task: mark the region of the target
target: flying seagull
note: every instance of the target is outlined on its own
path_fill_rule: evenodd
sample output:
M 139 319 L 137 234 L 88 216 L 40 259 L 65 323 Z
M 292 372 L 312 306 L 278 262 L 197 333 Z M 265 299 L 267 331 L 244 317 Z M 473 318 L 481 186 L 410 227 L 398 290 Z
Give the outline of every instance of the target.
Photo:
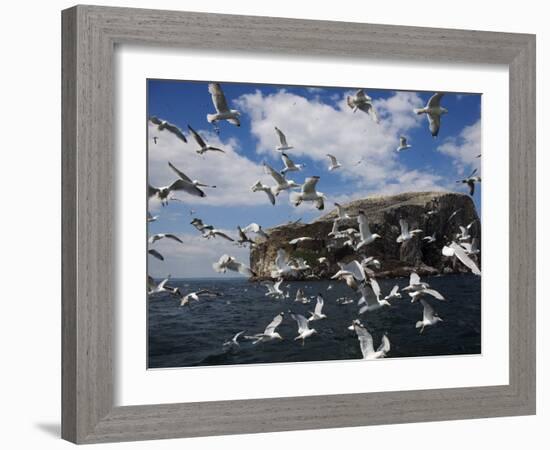
M 426 241 L 427 245 L 428 244 L 432 243 L 436 241 L 436 234 L 434 231 L 433 235 L 422 238 L 423 241 Z
M 423 306 L 423 317 L 422 321 L 418 321 L 416 324 L 416 329 L 421 328 L 420 333 L 423 333 L 425 327 L 434 325 L 443 320 L 437 315 L 432 307 L 428 302 L 423 299 L 419 300 Z
M 239 226 L 237 226 L 239 237 L 237 240 L 237 243 L 242 246 L 243 246 L 247 243 L 251 246 L 255 246 L 255 242 L 247 236 L 245 231 Z
M 293 147 L 288 145 L 285 134 L 277 127 L 274 127 L 279 139 L 280 143 L 280 145 L 276 147 L 276 151 L 277 150 L 281 152 L 292 149 Z
M 286 253 L 284 249 L 278 249 L 276 257 L 274 263 L 276 268 L 271 272 L 272 277 L 277 277 L 288 274 L 294 273 L 295 269 L 289 265 L 289 257 L 287 253 Z
M 167 186 L 159 187 L 155 187 L 148 184 L 148 198 L 156 198 L 160 200 L 163 206 L 167 204 L 170 199 L 170 194 L 174 191 L 184 191 L 191 195 L 200 197 L 204 197 L 207 195 L 205 193 L 192 184 L 180 178 Z
M 285 167 L 281 170 L 281 174 L 286 174 L 286 172 L 298 171 L 302 170 L 305 166 L 305 164 L 296 164 L 289 158 L 287 154 L 283 152 L 281 155 L 282 160 Z
M 303 346 L 305 342 L 305 339 L 318 332 L 314 329 L 310 329 L 309 326 L 308 321 L 303 315 L 291 313 L 291 317 L 297 322 L 298 328 L 298 335 L 294 339 L 295 341 L 301 339 Z
M 158 130 L 161 131 L 165 129 L 171 132 L 181 140 L 186 143 L 187 139 L 181 130 L 175 125 L 166 121 L 155 116 L 151 116 L 150 120 L 153 124 L 157 125 Z M 156 145 L 156 139 L 155 142 Z
M 473 274 L 480 276 L 481 272 L 479 268 L 476 263 L 472 260 L 463 247 L 455 242 L 452 242 L 450 245 L 443 248 L 442 253 L 446 256 L 455 256 L 467 267 L 471 270 Z
M 308 319 L 307 318 L 308 322 L 324 319 L 328 316 L 322 313 L 322 311 L 324 304 L 324 300 L 323 296 L 319 293 L 317 296 L 317 300 L 314 311 L 310 313 L 311 315 Z
M 266 296 L 274 298 L 281 298 L 284 296 L 284 292 L 280 289 L 280 287 L 283 281 L 283 279 L 279 279 L 278 281 L 274 283 L 274 282 L 268 280 L 262 283 L 268 290 L 268 292 L 264 295 Z
M 399 220 L 399 221 L 401 232 L 399 236 L 397 237 L 396 241 L 397 243 L 401 243 L 411 239 L 417 234 L 422 233 L 422 230 L 419 229 L 409 230 L 409 226 L 408 222 L 402 219 Z
M 354 321 L 353 325 L 352 325 L 357 335 L 360 345 L 360 347 L 364 360 L 372 360 L 382 358 L 390 351 L 391 347 L 390 342 L 386 334 L 383 335 L 382 340 L 380 345 L 375 352 L 374 350 L 373 339 L 371 335 L 364 326 Z
M 199 296 L 203 295 L 211 297 L 216 296 L 220 296 L 223 294 L 216 292 L 207 289 L 203 289 L 195 292 L 192 292 L 182 297 L 180 304 L 180 306 L 182 306 L 189 305 L 191 301 L 199 301 Z
M 152 244 L 161 239 L 165 238 L 174 240 L 180 243 L 184 243 L 183 242 L 180 238 L 173 234 L 165 233 L 158 233 L 151 236 L 150 236 L 148 240 L 149 244 Z
M 379 234 L 375 233 L 371 233 L 367 218 L 363 211 L 359 211 L 358 214 L 357 219 L 359 227 L 360 239 L 355 249 L 358 250 L 363 247 L 373 242 L 378 238 L 382 238 Z
M 284 316 L 284 312 L 282 312 L 273 318 L 273 319 L 265 329 L 263 333 L 259 333 L 251 336 L 245 336 L 245 339 L 254 340 L 253 344 L 271 341 L 276 339 L 281 340 L 283 339 L 279 333 L 275 331 L 277 327 L 281 324 Z
M 310 303 L 310 301 L 305 294 L 303 290 L 304 289 L 299 288 L 296 293 L 295 302 L 299 302 L 305 304 Z
M 225 239 L 231 242 L 234 242 L 234 239 L 227 235 L 227 234 L 220 230 L 216 229 L 212 228 L 214 229 L 208 229 L 203 231 L 203 237 L 208 239 L 213 238 L 220 237 Z
M 219 148 L 208 145 L 206 143 L 200 135 L 189 125 L 188 124 L 188 128 L 197 144 L 198 144 L 200 148 L 196 150 L 196 154 L 197 153 L 201 155 L 208 151 L 215 151 L 225 153 L 225 151 Z
M 184 190 L 192 195 L 204 197 L 202 196 L 206 196 L 200 194 L 204 194 L 198 187 L 216 188 L 216 185 L 209 185 L 202 183 L 197 180 L 192 180 L 185 174 L 177 168 L 170 162 L 168 162 L 169 167 L 177 174 L 179 178 L 191 185 L 188 189 Z
M 406 137 L 402 136 L 400 138 L 399 145 L 396 150 L 398 152 L 411 148 L 411 145 L 408 144 L 407 141 Z
M 437 290 L 429 288 L 425 288 L 417 290 L 408 293 L 411 298 L 411 303 L 413 303 L 417 301 L 423 297 L 427 295 L 429 295 L 439 300 L 444 301 L 445 297 L 440 293 Z
M 470 196 L 473 196 L 475 191 L 475 184 L 481 182 L 481 177 L 474 175 L 477 173 L 477 169 L 474 169 L 470 175 L 470 176 L 466 178 L 461 180 L 457 180 L 456 183 L 462 183 L 467 184 L 469 188 L 469 192 Z
M 444 94 L 442 93 L 435 93 L 429 100 L 425 107 L 412 110 L 417 114 L 426 114 L 429 122 L 429 128 L 431 133 L 434 138 L 438 135 L 440 127 L 440 121 L 442 115 L 448 113 L 448 110 L 445 108 L 440 106 L 440 101 Z
M 215 228 L 211 225 L 207 225 L 199 218 L 195 217 L 190 223 L 192 225 L 199 231 L 204 234 L 205 232 L 209 230 L 213 230 Z
M 246 226 L 243 230 L 246 234 L 250 232 L 254 233 L 258 236 L 264 240 L 265 240 L 269 239 L 269 235 L 265 232 L 259 224 L 253 222 Z
M 213 114 L 207 114 L 207 121 L 210 123 L 214 123 L 221 120 L 226 120 L 233 125 L 240 126 L 239 118 L 240 114 L 238 110 L 229 110 L 225 96 L 219 83 L 209 83 L 208 90 L 211 95 L 214 106 L 217 112 Z
M 280 192 L 284 190 L 301 187 L 299 184 L 292 180 L 287 180 L 284 174 L 276 171 L 270 166 L 264 163 L 264 171 L 268 174 L 274 179 L 277 184 L 271 188 L 272 193 L 276 196 L 278 196 Z
M 170 278 L 169 274 L 168 277 L 164 279 L 159 283 L 155 285 L 154 279 L 150 276 L 148 276 L 148 295 L 151 296 L 159 294 L 166 292 L 172 293 L 173 289 L 166 285 L 168 284 Z
M 399 291 L 399 287 L 396 283 L 388 295 L 384 297 L 384 300 L 388 301 L 402 298 L 401 293 L 397 292 Z
M 251 187 L 252 192 L 257 192 L 262 191 L 266 193 L 272 205 L 275 205 L 275 200 L 276 202 L 275 196 L 271 187 L 264 184 L 259 180 Z
M 159 216 L 158 215 L 154 216 L 152 216 L 150 212 L 147 212 L 147 222 L 153 222 L 157 220 L 158 220 Z
M 354 113 L 359 109 L 364 112 L 368 114 L 374 121 L 374 122 L 379 123 L 379 118 L 377 113 L 374 107 L 372 102 L 372 98 L 365 93 L 363 89 L 360 89 L 356 91 L 355 95 L 347 97 L 347 102 L 348 106 L 352 109 Z
M 240 273 L 244 275 L 251 276 L 255 275 L 253 271 L 248 267 L 242 263 L 238 262 L 232 257 L 224 253 L 217 262 L 213 263 L 213 268 L 216 272 L 220 273 L 224 273 L 228 270 Z
M 373 311 L 377 310 L 385 306 L 391 306 L 387 299 L 380 299 L 381 295 L 380 287 L 378 283 L 374 277 L 369 280 L 369 284 L 373 293 L 374 293 L 374 298 L 369 294 L 366 283 L 361 285 L 359 288 L 362 296 L 359 300 L 357 304 L 360 305 L 365 304 L 365 306 L 362 306 L 359 311 L 359 314 L 362 314 L 366 312 Z
M 294 206 L 298 206 L 304 201 L 310 201 L 315 202 L 315 205 L 318 210 L 324 210 L 324 200 L 326 199 L 325 195 L 321 192 L 316 191 L 316 185 L 320 178 L 317 176 L 307 177 L 304 183 L 301 187 L 301 193 L 293 192 L 290 199 Z
M 236 348 L 240 346 L 239 342 L 238 341 L 239 337 L 245 333 L 245 331 L 244 330 L 235 334 L 232 339 L 223 343 L 222 346 L 226 348 Z
M 424 282 L 421 282 L 421 280 L 419 276 L 416 272 L 411 272 L 409 280 L 409 285 L 403 288 L 402 291 L 416 291 L 424 289 L 429 288 L 429 284 Z
M 331 154 L 327 154 L 326 156 L 330 159 L 330 164 L 328 168 L 329 171 L 332 171 L 342 167 L 341 163 L 338 162 L 336 157 L 335 156 Z

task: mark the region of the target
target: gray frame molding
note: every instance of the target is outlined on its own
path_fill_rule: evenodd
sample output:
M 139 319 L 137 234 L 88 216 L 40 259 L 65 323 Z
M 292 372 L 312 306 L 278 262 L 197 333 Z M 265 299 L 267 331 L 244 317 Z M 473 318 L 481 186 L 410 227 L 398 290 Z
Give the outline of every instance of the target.
M 87 443 L 358 426 L 381 424 L 535 414 L 535 408 L 535 70 L 535 35 L 319 21 L 89 6 L 76 6 L 62 12 L 62 176 L 63 237 L 62 254 L 62 437 L 75 443 Z M 324 57 L 379 58 L 417 61 L 504 64 L 509 67 L 510 91 L 510 385 L 483 387 L 289 398 L 114 407 L 112 357 L 115 264 L 113 260 L 114 226 L 111 213 L 114 207 L 113 82 L 113 54 L 115 45 L 124 43 L 276 54 L 320 55 Z

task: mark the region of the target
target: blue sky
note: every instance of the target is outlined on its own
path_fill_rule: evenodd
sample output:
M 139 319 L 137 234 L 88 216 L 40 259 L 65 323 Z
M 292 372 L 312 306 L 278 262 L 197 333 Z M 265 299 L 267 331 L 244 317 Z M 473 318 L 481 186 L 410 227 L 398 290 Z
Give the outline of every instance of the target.
M 188 123 L 211 144 L 226 149 L 226 154 L 208 153 L 201 157 L 195 153 L 196 145 L 192 138 L 185 144 L 167 131 L 159 131 L 148 122 L 148 157 L 149 183 L 155 186 L 167 185 L 177 178 L 167 165 L 169 160 L 191 178 L 219 186 L 215 189 L 206 189 L 207 198 L 192 197 L 184 193 L 175 194 L 180 200 L 163 207 L 153 201 L 149 201 L 149 211 L 160 216 L 157 221 L 149 224 L 149 234 L 168 231 L 182 237 L 185 245 L 160 241 L 154 246 L 166 257 L 164 262 L 149 258 L 149 271 L 152 276 L 197 277 L 218 276 L 210 266 L 224 252 L 248 262 L 248 251 L 219 239 L 204 240 L 189 223 L 194 216 L 236 236 L 236 226 L 256 222 L 266 228 L 300 218 L 308 221 L 333 208 L 333 201 L 345 202 L 370 195 L 415 191 L 440 190 L 467 192 L 466 187 L 454 182 L 480 166 L 481 140 L 481 96 L 477 94 L 445 94 L 441 102 L 450 112 L 443 117 L 439 135 L 435 140 L 430 134 L 426 117 L 415 115 L 411 109 L 424 105 L 433 92 L 420 92 L 365 89 L 372 98 L 381 119 L 378 125 L 363 111 L 352 112 L 345 102 L 346 96 L 354 93 L 355 88 L 322 88 L 230 83 L 221 84 L 230 107 L 241 111 L 241 126 L 237 127 L 226 122 L 219 123 L 219 135 L 206 120 L 206 114 L 215 112 L 206 82 L 148 80 L 148 116 L 154 115 L 177 125 L 187 133 Z M 271 186 L 274 181 L 261 170 L 263 161 L 279 171 L 284 166 L 275 148 L 278 143 L 274 125 L 283 130 L 294 149 L 287 152 L 294 162 L 306 164 L 304 171 L 288 173 L 288 177 L 301 184 L 307 176 L 321 176 L 317 189 L 329 197 L 324 212 L 317 211 L 309 204 L 292 207 L 286 192 L 280 194 L 274 207 L 263 192 L 252 192 L 249 187 L 258 179 Z M 334 154 L 344 166 L 329 173 L 327 153 Z M 406 136 L 412 148 L 399 154 L 395 151 L 400 135 Z M 476 189 L 474 201 L 480 213 L 480 189 Z

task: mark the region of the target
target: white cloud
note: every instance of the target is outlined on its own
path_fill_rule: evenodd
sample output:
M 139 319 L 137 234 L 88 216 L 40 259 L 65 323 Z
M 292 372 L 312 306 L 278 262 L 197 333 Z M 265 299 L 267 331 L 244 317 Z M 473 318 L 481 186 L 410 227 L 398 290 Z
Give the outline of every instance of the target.
M 278 153 L 275 149 L 279 142 L 273 129 L 275 125 L 283 130 L 290 145 L 295 148 L 288 152 L 298 163 L 305 156 L 328 165 L 327 153 L 334 154 L 343 165 L 337 174 L 354 183 L 351 187 L 364 193 L 392 193 L 418 189 L 419 185 L 432 189 L 442 189 L 441 177 L 432 174 L 408 170 L 400 163 L 396 149 L 400 136 L 419 126 L 425 126 L 425 119 L 412 113 L 413 108 L 422 106 L 423 100 L 414 92 L 397 92 L 389 98 L 373 100 L 380 117 L 380 124 L 376 124 L 370 117 L 361 111 L 353 112 L 346 103 L 345 94 L 332 105 L 320 102 L 317 98 L 309 99 L 280 89 L 276 94 L 264 95 L 259 91 L 241 96 L 236 102 L 240 109 L 251 117 L 251 132 L 258 140 L 256 152 L 278 158 Z M 361 158 L 362 164 L 356 164 Z
M 480 158 L 476 158 L 481 152 L 481 119 L 474 123 L 473 125 L 467 126 L 455 137 L 446 139 L 444 143 L 437 148 L 438 151 L 452 158 L 457 171 L 461 175 L 465 173 L 466 169 L 471 170 L 475 168 L 480 169 Z
M 204 188 L 207 196 L 203 198 L 191 196 L 185 193 L 176 193 L 175 196 L 184 200 L 187 204 L 202 205 L 228 206 L 241 205 L 260 205 L 266 203 L 265 195 L 251 192 L 250 188 L 256 181 L 264 176 L 262 166 L 239 154 L 239 142 L 233 138 L 223 140 L 214 133 L 197 130 L 210 145 L 224 149 L 226 153 L 208 152 L 201 156 L 196 153 L 197 145 L 191 136 L 188 136 L 188 144 L 184 143 L 171 133 L 164 130 L 160 133 L 153 124 L 149 124 L 149 159 L 148 163 L 149 173 L 149 182 L 154 186 L 165 186 L 177 179 L 177 175 L 167 166 L 169 161 L 192 179 L 196 179 L 203 183 L 217 185 L 215 189 Z M 152 138 L 158 137 L 156 145 Z

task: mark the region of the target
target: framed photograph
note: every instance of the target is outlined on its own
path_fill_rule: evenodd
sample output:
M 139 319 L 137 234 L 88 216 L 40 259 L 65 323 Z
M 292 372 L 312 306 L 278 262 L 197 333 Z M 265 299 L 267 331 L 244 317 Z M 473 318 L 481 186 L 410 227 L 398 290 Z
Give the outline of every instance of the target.
M 532 35 L 85 6 L 63 10 L 63 438 L 78 443 L 186 437 L 531 414 L 535 413 L 535 39 Z

